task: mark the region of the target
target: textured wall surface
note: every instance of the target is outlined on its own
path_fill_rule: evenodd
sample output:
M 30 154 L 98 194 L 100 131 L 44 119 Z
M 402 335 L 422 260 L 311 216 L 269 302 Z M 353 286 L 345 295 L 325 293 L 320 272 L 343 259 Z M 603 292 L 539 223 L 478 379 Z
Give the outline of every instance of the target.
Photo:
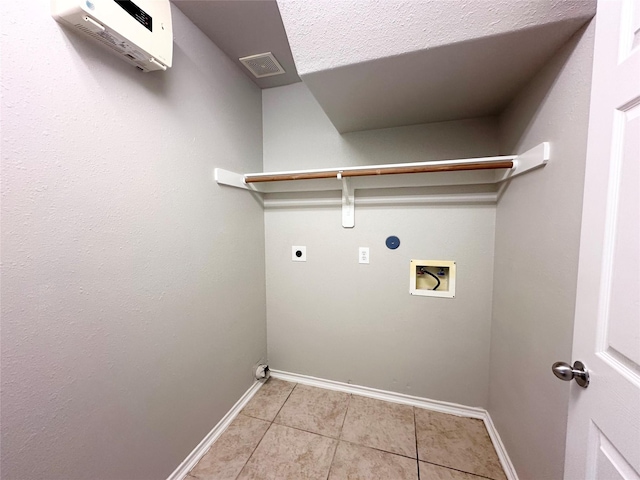
M 218 187 L 212 180 L 213 167 L 261 170 L 261 94 L 258 88 L 174 7 L 175 52 L 173 69 L 144 75 L 110 53 L 58 25 L 49 15 L 49 1 L 1 2 L 2 40 L 2 345 L 2 479 L 165 479 L 252 384 L 251 365 L 266 354 L 263 215 L 261 206 L 246 192 Z M 235 261 L 240 255 L 252 262 L 247 270 Z
M 595 11 L 595 2 L 591 0 L 495 0 L 490 2 L 473 0 L 376 0 L 369 1 L 353 0 L 318 0 L 311 2 L 307 0 L 277 0 L 297 66 L 300 75 L 407 53 L 470 40 L 475 38 L 492 36 L 574 18 L 589 18 Z
M 272 208 L 265 210 L 269 363 L 273 368 L 474 406 L 487 405 L 495 205 L 402 206 L 356 206 L 356 226 L 352 229 L 342 229 L 340 207 Z M 297 84 L 263 91 L 264 157 L 265 170 L 385 163 L 492 155 L 498 150 L 496 125 L 493 118 L 339 135 L 303 84 Z M 409 263 L 412 258 L 457 261 L 458 277 L 456 299 L 417 297 L 409 295 Z M 306 245 L 308 261 L 304 263 L 291 262 L 291 245 Z M 371 263 L 363 266 L 357 262 L 359 246 L 370 247 Z M 396 250 L 386 249 L 385 240 L 388 235 L 398 235 L 402 245 Z M 475 374 L 468 374 L 471 365 Z
M 556 361 L 571 361 L 572 341 L 589 105 L 593 46 L 593 24 L 574 37 L 537 76 L 501 117 L 501 149 L 505 152 L 522 152 L 543 141 L 551 141 L 551 161 L 545 168 L 526 174 L 512 182 L 497 206 L 489 410 L 520 477 L 524 479 L 558 479 L 563 477 L 565 437 L 569 386 L 553 377 L 550 367 Z

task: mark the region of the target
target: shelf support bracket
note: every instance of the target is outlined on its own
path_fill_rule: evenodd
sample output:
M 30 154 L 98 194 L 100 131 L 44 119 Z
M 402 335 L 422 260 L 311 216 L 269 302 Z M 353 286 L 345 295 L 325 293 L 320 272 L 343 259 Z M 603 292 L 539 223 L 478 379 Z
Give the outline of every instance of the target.
M 523 153 L 518 155 L 514 161 L 514 168 L 498 174 L 496 178 L 496 183 L 499 183 L 534 169 L 545 166 L 548 162 L 550 158 L 550 142 L 544 142 Z
M 225 185 L 233 187 L 253 191 L 260 191 L 252 184 L 247 184 L 244 180 L 244 175 L 233 172 L 219 168 L 214 168 L 214 178 L 215 182 L 221 185 Z
M 355 224 L 355 198 L 354 191 L 350 183 L 349 179 L 343 177 L 342 172 L 338 172 L 337 178 L 342 181 L 342 224 L 343 228 L 353 228 Z

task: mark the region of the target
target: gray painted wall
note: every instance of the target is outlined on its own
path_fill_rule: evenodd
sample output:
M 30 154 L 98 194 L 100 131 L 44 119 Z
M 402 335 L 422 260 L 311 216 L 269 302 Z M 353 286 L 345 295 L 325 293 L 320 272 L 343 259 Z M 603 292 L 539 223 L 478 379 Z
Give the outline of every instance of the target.
M 578 256 L 592 61 L 593 29 L 593 25 L 584 28 L 565 45 L 500 117 L 502 152 L 522 152 L 543 141 L 550 141 L 552 161 L 543 169 L 529 173 L 512 182 L 497 207 L 489 411 L 521 479 L 560 479 L 563 475 L 567 408 L 569 396 L 569 385 L 556 379 L 549 368 L 554 361 L 571 361 L 571 352 Z
M 487 402 L 495 205 L 455 206 L 414 206 L 356 206 L 356 228 L 342 229 L 340 207 L 270 208 L 265 211 L 267 281 L 267 312 L 269 361 L 272 368 L 468 405 L 485 406 Z M 265 171 L 287 169 L 398 162 L 492 155 L 497 153 L 497 127 L 492 118 L 339 135 L 303 83 L 263 91 L 264 161 Z M 458 277 L 456 299 L 417 297 L 409 296 L 409 260 L 415 259 L 457 260 Z M 291 245 L 306 245 L 308 262 L 291 262 Z M 370 247 L 371 264 L 361 265 L 357 263 L 359 245 Z M 398 250 L 388 250 L 383 243 L 388 235 L 398 235 L 402 243 Z M 476 374 L 468 375 L 471 366 Z
M 339 134 L 306 86 L 301 83 L 263 91 L 264 171 L 274 171 L 290 169 L 307 169 L 344 166 L 426 161 L 498 154 L 498 132 L 496 119 L 488 118 L 401 127 L 343 134 Z
M 251 365 L 266 354 L 263 208 L 245 191 L 218 187 L 212 180 L 213 167 L 253 171 L 262 169 L 261 91 L 174 7 L 175 47 L 174 68 L 165 73 L 143 74 L 101 48 L 61 28 L 49 15 L 49 1 L 1 3 L 2 37 L 2 479 L 165 479 L 252 384 Z M 250 268 L 241 268 L 237 258 L 250 259 Z

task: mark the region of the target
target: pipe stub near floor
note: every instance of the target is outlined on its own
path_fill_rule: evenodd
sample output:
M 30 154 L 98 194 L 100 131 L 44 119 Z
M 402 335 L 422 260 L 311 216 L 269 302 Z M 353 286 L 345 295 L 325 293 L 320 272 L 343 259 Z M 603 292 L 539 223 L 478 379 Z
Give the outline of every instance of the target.
M 265 364 L 259 364 L 255 372 L 255 377 L 256 379 L 261 381 L 265 381 L 270 377 L 270 373 L 269 366 Z

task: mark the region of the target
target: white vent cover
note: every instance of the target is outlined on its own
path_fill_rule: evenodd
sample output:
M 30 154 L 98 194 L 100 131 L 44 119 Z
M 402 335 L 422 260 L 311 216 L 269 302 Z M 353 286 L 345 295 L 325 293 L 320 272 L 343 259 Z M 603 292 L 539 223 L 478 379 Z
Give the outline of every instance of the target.
M 256 78 L 261 78 L 276 75 L 284 74 L 285 71 L 270 51 L 266 53 L 260 54 L 239 58 L 239 61 L 243 63 Z

